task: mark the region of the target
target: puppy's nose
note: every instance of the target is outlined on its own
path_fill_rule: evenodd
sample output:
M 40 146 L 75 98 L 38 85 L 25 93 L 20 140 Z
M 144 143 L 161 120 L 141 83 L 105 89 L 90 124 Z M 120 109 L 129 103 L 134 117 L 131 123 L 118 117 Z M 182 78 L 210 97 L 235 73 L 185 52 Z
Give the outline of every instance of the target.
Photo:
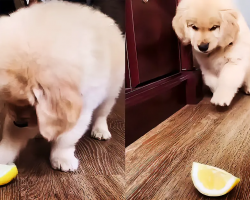
M 202 44 L 198 45 L 199 50 L 203 52 L 206 52 L 207 51 L 209 47 L 209 43 L 200 43 Z

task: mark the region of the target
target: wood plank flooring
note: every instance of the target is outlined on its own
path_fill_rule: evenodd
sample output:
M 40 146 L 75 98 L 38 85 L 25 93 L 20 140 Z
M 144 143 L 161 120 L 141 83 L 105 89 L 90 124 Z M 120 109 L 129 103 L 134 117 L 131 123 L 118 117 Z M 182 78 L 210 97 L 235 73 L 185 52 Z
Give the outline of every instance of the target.
M 124 101 L 122 97 L 124 90 L 123 90 L 119 99 L 108 119 L 109 128 L 112 135 L 112 139 L 108 141 L 99 141 L 91 138 L 89 130 L 87 133 L 80 141 L 77 145 L 76 155 L 80 161 L 80 167 L 75 173 L 68 173 L 57 171 L 52 169 L 49 162 L 50 146 L 44 139 L 37 139 L 31 140 L 26 149 L 21 154 L 16 163 L 18 167 L 19 173 L 18 178 L 6 186 L 0 187 L 0 200 L 65 200 L 95 200 L 124 199 L 125 193 L 124 195 L 125 178 L 124 174 L 125 166 L 125 150 Z
M 243 199 L 250 199 L 250 100 L 250 96 L 239 94 L 234 101 L 232 107 L 220 109 L 210 104 L 210 97 L 207 97 L 197 105 L 188 105 L 135 142 L 126 148 L 126 199 L 130 200 L 152 200 L 184 200 L 215 199 L 230 199 L 234 200 Z M 199 193 L 194 187 L 190 175 L 192 163 L 194 161 L 219 167 L 242 179 L 239 184 L 228 194 L 222 197 L 216 198 L 208 198 Z

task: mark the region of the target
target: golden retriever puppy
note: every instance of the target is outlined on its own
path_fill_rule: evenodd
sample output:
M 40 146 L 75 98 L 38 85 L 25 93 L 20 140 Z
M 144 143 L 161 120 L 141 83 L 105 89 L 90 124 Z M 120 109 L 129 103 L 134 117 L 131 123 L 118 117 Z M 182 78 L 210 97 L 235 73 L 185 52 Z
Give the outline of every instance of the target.
M 58 1 L 53 1 L 42 4 L 36 4 L 28 8 L 21 9 L 7 17 L 0 17 L 0 97 L 5 102 L 7 109 L 3 130 L 3 138 L 0 144 L 0 163 L 10 163 L 14 161 L 23 147 L 27 144 L 28 140 L 35 137 L 38 132 L 49 141 L 52 141 L 52 149 L 50 159 L 53 168 L 65 171 L 75 171 L 78 167 L 78 159 L 74 156 L 75 145 L 89 127 L 93 113 L 95 113 L 91 135 L 95 138 L 106 140 L 111 137 L 107 124 L 107 118 L 114 104 L 123 84 L 125 67 L 125 43 L 120 31 L 114 21 L 100 12 L 86 6 Z
M 173 27 L 180 40 L 186 45 L 191 43 L 194 55 L 200 66 L 203 76 L 205 84 L 210 87 L 213 94 L 211 101 L 212 104 L 223 106 L 228 106 L 240 87 L 244 86 L 247 95 L 250 91 L 250 31 L 242 15 L 234 6 L 230 0 L 181 0 L 177 8 L 176 14 L 173 20 Z

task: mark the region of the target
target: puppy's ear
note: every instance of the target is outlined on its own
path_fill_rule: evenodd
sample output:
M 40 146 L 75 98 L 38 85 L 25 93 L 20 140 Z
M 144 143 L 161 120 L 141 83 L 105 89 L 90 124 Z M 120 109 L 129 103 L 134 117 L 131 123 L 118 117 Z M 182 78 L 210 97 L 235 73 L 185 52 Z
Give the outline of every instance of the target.
M 172 24 L 173 28 L 175 31 L 178 37 L 182 42 L 185 46 L 186 45 L 190 43 L 190 39 L 189 35 L 187 31 L 186 16 L 186 10 L 181 1 L 179 5 L 177 8 L 175 17 L 173 19 Z
M 219 45 L 222 47 L 224 47 L 235 41 L 236 38 L 239 31 L 239 26 L 237 21 L 238 15 L 236 11 L 232 10 L 226 10 L 220 12 L 222 17 L 221 30 L 220 40 Z
M 45 87 L 44 85 L 40 84 L 32 89 L 36 100 L 36 104 L 35 104 L 38 121 L 39 128 L 41 135 L 49 141 L 54 139 L 61 134 L 71 129 L 76 123 L 79 119 L 82 107 L 82 100 L 81 95 L 77 87 L 70 85 L 66 84 L 62 85 L 63 84 L 58 84 L 60 87 L 53 86 L 49 87 Z

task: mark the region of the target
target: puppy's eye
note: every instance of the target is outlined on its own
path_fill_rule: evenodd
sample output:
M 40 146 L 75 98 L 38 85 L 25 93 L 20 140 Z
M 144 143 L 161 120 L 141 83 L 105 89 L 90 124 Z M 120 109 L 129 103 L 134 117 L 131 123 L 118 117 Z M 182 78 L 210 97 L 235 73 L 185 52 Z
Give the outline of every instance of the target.
M 218 28 L 220 27 L 216 25 L 214 26 L 211 28 L 210 27 L 210 31 L 213 31 L 217 29 Z
M 194 25 L 190 26 L 192 27 L 192 29 L 197 31 L 198 29 L 198 27 Z

